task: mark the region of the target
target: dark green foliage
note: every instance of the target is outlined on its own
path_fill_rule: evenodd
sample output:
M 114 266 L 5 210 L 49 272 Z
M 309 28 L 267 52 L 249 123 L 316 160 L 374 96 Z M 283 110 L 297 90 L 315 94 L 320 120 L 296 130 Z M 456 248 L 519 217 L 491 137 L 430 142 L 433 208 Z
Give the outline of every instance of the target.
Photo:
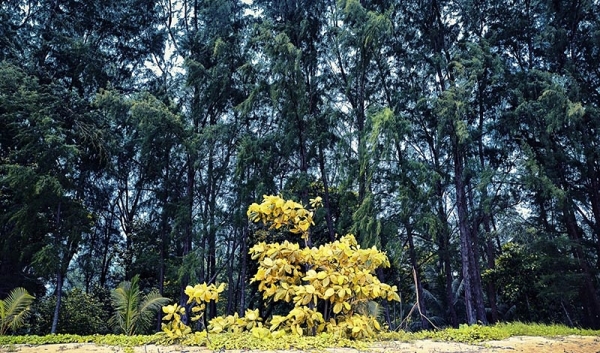
M 579 320 L 581 316 L 580 309 L 574 304 L 578 296 L 578 287 L 582 280 L 582 274 L 577 273 L 577 262 L 562 255 L 569 247 L 569 243 L 566 238 L 550 240 L 543 240 L 527 245 L 521 245 L 514 243 L 508 243 L 503 246 L 502 253 L 496 260 L 496 267 L 492 270 L 488 270 L 484 275 L 484 280 L 496 283 L 499 293 L 499 300 L 502 310 L 503 320 L 512 321 L 541 322 L 548 320 L 571 326 L 580 326 L 581 322 L 572 320 Z
M 62 334 L 74 334 L 81 335 L 104 334 L 113 332 L 107 323 L 111 315 L 112 308 L 108 299 L 106 291 L 100 288 L 95 289 L 92 293 L 87 294 L 76 288 L 66 293 L 63 299 L 62 308 L 59 318 L 57 333 Z M 28 334 L 43 335 L 49 334 L 52 324 L 52 318 L 56 301 L 56 295 L 37 299 L 32 308 L 32 316 L 29 321 Z

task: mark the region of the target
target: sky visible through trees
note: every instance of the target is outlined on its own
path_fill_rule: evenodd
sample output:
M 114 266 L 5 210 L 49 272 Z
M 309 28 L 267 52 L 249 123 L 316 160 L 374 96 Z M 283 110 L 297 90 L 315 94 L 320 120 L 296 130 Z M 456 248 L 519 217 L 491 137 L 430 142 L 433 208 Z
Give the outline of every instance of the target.
M 0 297 L 19 286 L 45 300 L 52 332 L 69 331 L 59 318 L 76 296 L 102 297 L 103 293 L 138 275 L 141 288 L 182 302 L 187 284 L 227 282 L 218 305 L 209 305 L 209 317 L 255 309 L 273 310 L 249 280 L 257 268 L 247 253 L 257 242 L 301 241 L 292 234 L 279 234 L 249 223 L 245 210 L 265 194 L 281 195 L 307 206 L 310 198 L 321 197 L 324 205 L 317 213 L 310 240 L 317 246 L 352 232 L 363 247 L 376 246 L 388 255 L 392 267 L 378 272 L 380 280 L 398 287 L 402 302 L 382 304 L 383 316 L 391 328 L 413 329 L 518 320 L 600 328 L 600 3 L 595 0 L 275 0 L 103 0 L 6 0 L 0 3 Z M 408 316 L 417 299 L 424 317 Z

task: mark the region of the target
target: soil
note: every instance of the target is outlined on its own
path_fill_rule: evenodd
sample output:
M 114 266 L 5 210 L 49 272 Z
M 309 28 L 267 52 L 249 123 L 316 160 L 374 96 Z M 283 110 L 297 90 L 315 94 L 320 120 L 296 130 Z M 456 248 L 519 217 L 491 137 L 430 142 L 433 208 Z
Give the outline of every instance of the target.
M 365 353 L 369 352 L 378 353 L 438 353 L 479 352 L 502 353 L 513 353 L 517 352 L 532 353 L 558 352 L 563 353 L 600 353 L 600 337 L 592 336 L 567 336 L 551 338 L 523 336 L 519 336 L 499 341 L 490 341 L 477 344 L 469 344 L 450 342 L 440 342 L 429 340 L 422 340 L 410 342 L 404 342 L 394 341 L 373 343 L 368 350 L 360 350 L 348 348 L 335 348 L 327 349 L 326 353 Z M 124 348 L 112 346 L 105 346 L 93 344 L 53 344 L 36 346 L 24 345 L 16 345 L 0 347 L 0 352 L 5 353 L 11 352 L 26 353 L 116 353 L 125 352 Z M 135 353 L 213 353 L 213 351 L 203 347 L 169 346 L 162 346 L 148 345 L 133 348 Z M 260 351 L 247 351 L 234 350 L 219 353 L 257 353 Z M 291 353 L 299 351 L 278 351 L 273 353 Z

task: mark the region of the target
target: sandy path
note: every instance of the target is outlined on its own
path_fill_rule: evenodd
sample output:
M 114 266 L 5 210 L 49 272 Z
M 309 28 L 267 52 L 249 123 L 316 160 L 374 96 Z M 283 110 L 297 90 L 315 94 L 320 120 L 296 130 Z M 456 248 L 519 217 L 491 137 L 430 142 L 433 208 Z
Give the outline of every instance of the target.
M 399 342 L 395 341 L 374 343 L 369 350 L 360 350 L 348 348 L 336 348 L 326 349 L 327 353 L 364 353 L 368 351 L 376 353 L 452 353 L 465 352 L 514 353 L 518 352 L 531 353 L 557 352 L 562 353 L 600 353 L 600 337 L 588 336 L 567 336 L 554 338 L 532 337 L 519 337 L 498 341 L 490 341 L 476 345 L 470 344 L 447 342 L 437 342 L 429 340 L 422 340 L 411 342 Z M 126 349 L 113 346 L 101 346 L 93 344 L 54 344 L 37 346 L 17 345 L 0 347 L 0 352 L 5 353 L 11 352 L 22 353 L 126 353 Z M 149 345 L 134 348 L 134 353 L 213 353 L 212 350 L 200 347 L 162 346 Z M 247 351 L 233 350 L 226 353 L 247 353 L 260 351 Z M 275 353 L 285 353 L 294 351 L 276 351 Z

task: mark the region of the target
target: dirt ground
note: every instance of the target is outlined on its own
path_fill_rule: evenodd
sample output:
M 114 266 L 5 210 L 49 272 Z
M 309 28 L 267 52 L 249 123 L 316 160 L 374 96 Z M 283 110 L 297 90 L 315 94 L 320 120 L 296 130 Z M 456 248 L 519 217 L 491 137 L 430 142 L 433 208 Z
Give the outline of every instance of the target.
M 326 353 L 364 353 L 368 352 L 379 353 L 446 353 L 469 352 L 512 353 L 516 352 L 533 353 L 558 352 L 563 353 L 600 353 L 600 337 L 586 336 L 567 336 L 554 338 L 528 337 L 514 337 L 499 341 L 490 341 L 478 344 L 468 344 L 422 340 L 411 342 L 401 342 L 395 341 L 374 343 L 368 350 L 360 350 L 348 348 L 335 348 L 327 349 Z M 111 346 L 103 346 L 92 344 L 54 344 L 37 346 L 19 345 L 0 347 L 0 352 L 37 353 L 113 353 L 126 352 L 123 348 Z M 213 353 L 213 351 L 202 347 L 162 346 L 149 345 L 134 348 L 134 353 Z M 259 351 L 248 351 L 232 350 L 225 353 L 250 353 Z M 277 351 L 272 353 L 289 353 L 295 351 Z

